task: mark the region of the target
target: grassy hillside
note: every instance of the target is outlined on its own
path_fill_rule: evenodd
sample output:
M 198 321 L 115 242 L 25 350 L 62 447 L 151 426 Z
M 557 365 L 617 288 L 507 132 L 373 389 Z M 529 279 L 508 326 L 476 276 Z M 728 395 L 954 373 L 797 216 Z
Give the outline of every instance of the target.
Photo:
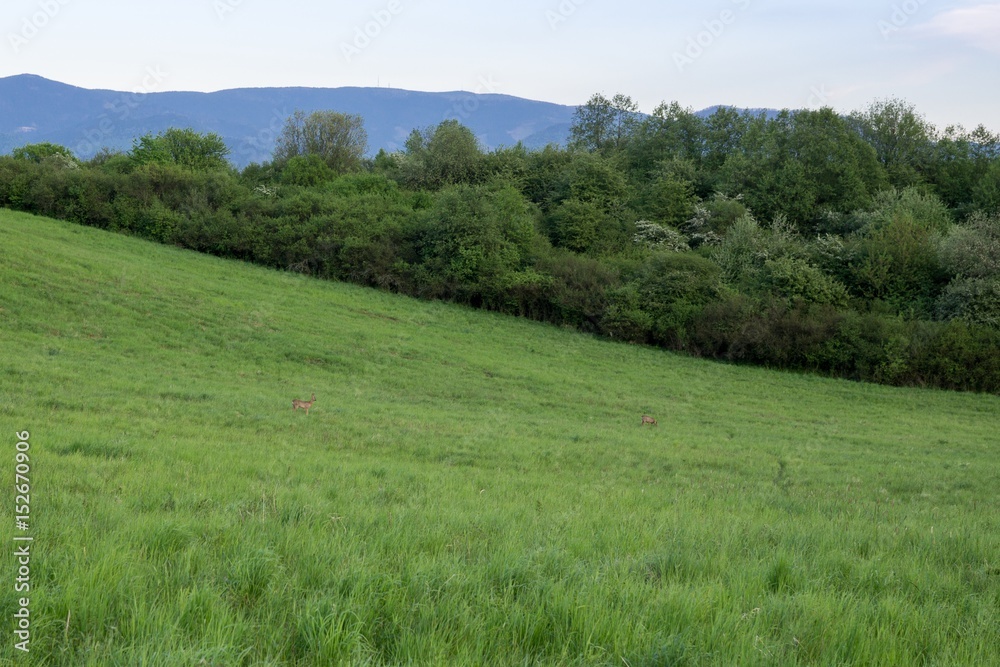
M 7 620 L 19 609 L 13 536 L 32 535 L 30 653 L 17 652 L 10 632 L 0 647 L 2 664 L 61 665 L 915 665 L 1000 665 L 1000 416 L 997 396 L 894 389 L 708 363 L 518 320 L 270 271 L 27 215 L 0 211 L 0 419 L 5 477 L 14 477 L 15 431 L 30 431 L 31 531 L 14 530 L 14 490 L 3 499 L 0 607 Z M 318 397 L 309 414 L 291 410 L 291 398 Z M 659 418 L 658 427 L 639 426 L 643 412 Z

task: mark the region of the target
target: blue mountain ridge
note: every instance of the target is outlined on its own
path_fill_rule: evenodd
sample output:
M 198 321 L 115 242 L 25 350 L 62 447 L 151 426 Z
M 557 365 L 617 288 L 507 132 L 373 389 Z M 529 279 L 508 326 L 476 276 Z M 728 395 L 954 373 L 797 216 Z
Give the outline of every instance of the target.
M 231 150 L 230 160 L 238 167 L 271 159 L 275 141 L 286 120 L 295 111 L 331 110 L 363 116 L 371 153 L 401 149 L 412 130 L 430 127 L 452 118 L 471 128 L 486 149 L 523 143 L 528 149 L 566 143 L 576 107 L 495 94 L 480 94 L 462 91 L 430 93 L 390 88 L 343 87 L 339 88 L 239 88 L 208 93 L 192 92 L 159 92 L 139 93 L 81 88 L 29 74 L 0 78 L 0 155 L 29 143 L 50 142 L 66 146 L 82 159 L 88 159 L 103 148 L 128 151 L 137 137 L 175 127 L 219 134 Z

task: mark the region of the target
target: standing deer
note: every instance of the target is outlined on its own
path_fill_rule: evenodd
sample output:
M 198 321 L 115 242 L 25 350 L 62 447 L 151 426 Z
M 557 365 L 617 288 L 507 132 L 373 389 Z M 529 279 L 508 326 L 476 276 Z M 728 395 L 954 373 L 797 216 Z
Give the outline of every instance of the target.
M 310 400 L 308 401 L 296 399 L 292 399 L 293 412 L 298 409 L 303 409 L 306 413 L 308 415 L 309 410 L 315 401 L 317 396 L 313 393 Z
M 641 421 L 641 425 L 649 424 L 654 426 L 658 425 L 656 419 L 652 417 L 647 415 L 643 415 Z

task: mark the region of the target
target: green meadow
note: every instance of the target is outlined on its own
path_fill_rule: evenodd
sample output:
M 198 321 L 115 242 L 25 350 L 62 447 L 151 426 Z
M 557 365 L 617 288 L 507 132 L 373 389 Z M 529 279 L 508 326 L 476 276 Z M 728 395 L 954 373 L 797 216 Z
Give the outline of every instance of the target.
M 518 319 L 277 272 L 33 216 L 0 210 L 0 425 L 4 484 L 0 600 L 4 621 L 0 665 L 612 665 L 632 667 L 722 665 L 1000 665 L 1000 397 L 893 388 L 707 362 Z M 19 599 L 14 537 L 30 535 L 30 653 L 15 648 Z M 30 530 L 15 529 L 15 448 L 21 431 L 30 431 Z M 317 394 L 308 416 L 290 402 Z M 640 426 L 643 413 L 657 417 L 658 426 Z

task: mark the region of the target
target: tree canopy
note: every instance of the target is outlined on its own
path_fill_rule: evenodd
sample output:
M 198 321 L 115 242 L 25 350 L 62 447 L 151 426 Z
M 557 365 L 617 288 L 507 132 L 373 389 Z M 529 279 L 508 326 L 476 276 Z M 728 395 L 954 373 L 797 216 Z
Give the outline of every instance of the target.
M 360 116 L 332 111 L 315 111 L 308 114 L 298 109 L 286 122 L 277 140 L 274 155 L 274 162 L 282 167 L 294 157 L 312 155 L 319 156 L 333 173 L 339 175 L 361 169 L 368 144 L 367 132 L 364 128 L 364 120 Z
M 201 134 L 191 129 L 176 129 L 172 128 L 156 135 L 148 133 L 135 141 L 130 155 L 134 163 L 140 165 L 156 163 L 161 164 L 172 164 L 196 171 L 226 169 L 230 167 L 227 158 L 230 152 L 223 139 L 215 133 Z

